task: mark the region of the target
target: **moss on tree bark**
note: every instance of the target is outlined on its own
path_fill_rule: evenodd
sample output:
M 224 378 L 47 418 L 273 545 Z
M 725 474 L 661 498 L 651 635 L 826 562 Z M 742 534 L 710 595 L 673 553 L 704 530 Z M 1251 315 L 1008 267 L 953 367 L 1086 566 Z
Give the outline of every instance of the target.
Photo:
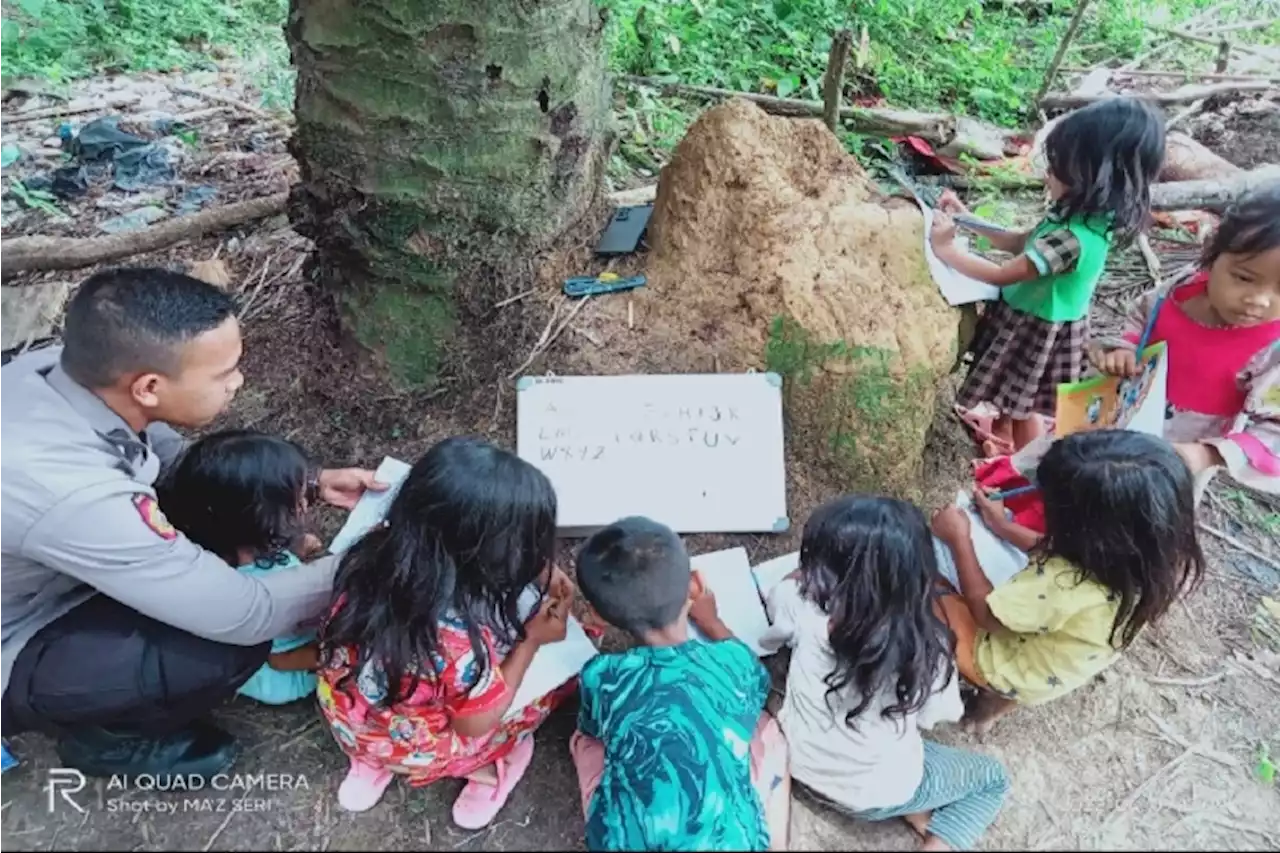
M 297 76 L 296 131 L 290 146 L 301 167 L 302 180 L 291 199 L 290 214 L 297 229 L 316 242 L 314 275 L 337 295 L 347 329 L 365 346 L 379 354 L 397 385 L 428 386 L 439 376 L 450 342 L 465 328 L 459 297 L 466 287 L 469 304 L 491 304 L 501 297 L 501 270 L 551 245 L 591 207 L 603 173 L 611 131 L 601 14 L 590 0 L 292 0 L 287 32 Z

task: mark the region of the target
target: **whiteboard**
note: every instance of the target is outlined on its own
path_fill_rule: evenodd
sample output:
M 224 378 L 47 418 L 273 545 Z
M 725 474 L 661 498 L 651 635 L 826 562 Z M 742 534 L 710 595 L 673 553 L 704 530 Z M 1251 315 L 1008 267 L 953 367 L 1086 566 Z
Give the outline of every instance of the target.
M 772 373 L 522 377 L 517 384 L 517 455 L 541 469 L 554 484 L 558 501 L 558 525 L 563 535 L 580 535 L 628 516 L 644 515 L 681 533 L 721 532 L 725 533 L 780 532 L 788 528 L 786 497 L 781 377 Z

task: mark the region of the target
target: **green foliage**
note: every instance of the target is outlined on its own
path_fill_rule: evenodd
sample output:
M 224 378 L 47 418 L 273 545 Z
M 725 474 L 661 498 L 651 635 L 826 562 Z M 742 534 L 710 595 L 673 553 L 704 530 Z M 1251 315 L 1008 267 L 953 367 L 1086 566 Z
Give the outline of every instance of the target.
M 867 36 L 864 67 L 851 67 L 846 76 L 848 95 L 882 96 L 894 104 L 918 108 L 943 107 L 1008 125 L 1018 125 L 1030 115 L 1031 102 L 1075 8 L 1076 0 L 1017 2 L 1009 0 L 735 0 L 599 0 L 611 12 L 610 45 L 615 70 L 629 74 L 672 77 L 688 83 L 819 100 L 832 32 L 847 27 L 855 33 L 855 57 L 864 26 Z M 1090 64 L 1132 56 L 1145 49 L 1154 37 L 1146 22 L 1170 24 L 1187 19 L 1211 4 L 1213 0 L 1102 0 L 1093 4 L 1066 57 L 1068 64 Z M 1184 46 L 1179 53 L 1196 52 L 1196 46 Z
M 37 77 L 59 82 L 103 71 L 129 71 L 214 68 L 211 52 L 214 48 L 234 50 L 251 63 L 264 54 L 275 68 L 289 64 L 282 31 L 288 5 L 287 0 L 236 0 L 232 2 L 205 2 L 193 0 L 4 0 L 2 31 L 5 79 Z

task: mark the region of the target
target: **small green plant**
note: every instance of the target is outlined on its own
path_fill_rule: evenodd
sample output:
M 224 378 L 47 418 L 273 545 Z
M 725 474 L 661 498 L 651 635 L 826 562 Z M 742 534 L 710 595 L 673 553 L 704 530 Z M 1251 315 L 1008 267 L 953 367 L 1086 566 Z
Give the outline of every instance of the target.
M 1255 773 L 1261 781 L 1268 785 L 1274 785 L 1276 777 L 1276 766 L 1270 757 L 1269 746 L 1266 742 L 1262 742 L 1259 746 L 1256 755 Z

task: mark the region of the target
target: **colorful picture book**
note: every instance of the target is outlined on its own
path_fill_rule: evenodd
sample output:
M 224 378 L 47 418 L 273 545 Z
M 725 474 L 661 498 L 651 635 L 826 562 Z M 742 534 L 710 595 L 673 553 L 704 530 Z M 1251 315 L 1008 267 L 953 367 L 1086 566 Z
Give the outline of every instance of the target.
M 1109 428 L 1125 429 L 1162 437 L 1167 405 L 1167 349 L 1164 341 L 1144 348 L 1138 357 L 1139 374 L 1134 377 L 1101 376 L 1058 386 L 1054 433 L 1059 437 L 1086 430 Z

